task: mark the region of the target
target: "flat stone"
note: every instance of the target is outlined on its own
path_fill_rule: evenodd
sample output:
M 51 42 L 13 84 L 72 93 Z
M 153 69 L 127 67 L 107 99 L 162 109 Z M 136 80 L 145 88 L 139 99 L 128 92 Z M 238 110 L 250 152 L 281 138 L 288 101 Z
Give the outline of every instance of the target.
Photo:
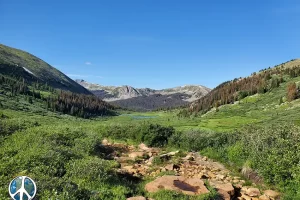
M 151 193 L 156 192 L 162 189 L 166 190 L 170 190 L 183 193 L 183 194 L 190 195 L 196 195 L 205 194 L 209 193 L 209 191 L 205 186 L 203 181 L 199 179 L 195 178 L 187 178 L 180 176 L 162 176 L 153 181 L 145 185 L 145 190 Z
M 137 196 L 139 197 L 132 197 L 126 199 L 128 200 L 146 200 L 146 198 L 142 196 Z

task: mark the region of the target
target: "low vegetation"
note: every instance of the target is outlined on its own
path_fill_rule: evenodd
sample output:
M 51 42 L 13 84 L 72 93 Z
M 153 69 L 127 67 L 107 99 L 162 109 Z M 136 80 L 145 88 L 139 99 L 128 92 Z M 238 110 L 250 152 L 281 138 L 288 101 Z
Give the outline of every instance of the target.
M 15 55 L 10 60 L 4 52 L 0 59 L 0 69 L 9 69 L 0 74 L 0 199 L 8 199 L 7 185 L 15 176 L 26 175 L 34 179 L 38 186 L 38 199 L 125 199 L 129 197 L 143 195 L 157 200 L 174 199 L 214 199 L 214 190 L 209 196 L 189 197 L 185 195 L 166 191 L 150 194 L 143 189 L 147 179 L 135 179 L 131 176 L 125 176 L 118 173 L 119 165 L 100 144 L 104 138 L 135 145 L 142 142 L 152 147 L 185 151 L 195 151 L 224 163 L 250 181 L 267 184 L 272 188 L 281 191 L 284 199 L 300 199 L 300 121 L 299 117 L 300 107 L 299 93 L 300 71 L 298 59 L 271 69 L 267 69 L 243 79 L 236 79 L 221 85 L 187 109 L 176 109 L 144 113 L 117 110 L 112 106 L 90 95 L 69 92 L 57 89 L 57 85 L 39 81 L 16 64 L 23 56 L 27 63 L 32 64 L 33 61 L 29 54 L 12 49 L 8 52 Z M 152 162 L 158 166 L 164 161 L 157 158 Z M 31 70 L 35 73 L 37 65 L 33 65 Z M 5 47 L 0 46 L 0 51 L 7 51 Z M 14 74 L 15 69 L 18 73 Z

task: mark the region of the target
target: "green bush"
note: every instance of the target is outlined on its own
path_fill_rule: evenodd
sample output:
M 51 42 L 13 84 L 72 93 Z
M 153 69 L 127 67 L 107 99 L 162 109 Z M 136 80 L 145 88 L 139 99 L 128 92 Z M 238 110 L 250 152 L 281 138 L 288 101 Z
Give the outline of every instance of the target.
M 107 137 L 120 140 L 129 139 L 138 143 L 143 142 L 149 146 L 156 147 L 160 147 L 165 146 L 168 142 L 169 138 L 175 133 L 175 129 L 172 127 L 164 127 L 160 125 L 154 124 L 148 124 L 144 125 L 138 125 L 132 126 L 134 125 L 122 126 L 109 126 L 104 134 L 105 137 Z
M 170 137 L 174 134 L 175 130 L 173 127 L 164 127 L 160 125 L 153 125 L 151 124 L 148 129 L 147 132 L 143 133 L 142 140 L 144 143 L 152 147 L 161 147 L 165 146 L 168 142 L 169 137 Z

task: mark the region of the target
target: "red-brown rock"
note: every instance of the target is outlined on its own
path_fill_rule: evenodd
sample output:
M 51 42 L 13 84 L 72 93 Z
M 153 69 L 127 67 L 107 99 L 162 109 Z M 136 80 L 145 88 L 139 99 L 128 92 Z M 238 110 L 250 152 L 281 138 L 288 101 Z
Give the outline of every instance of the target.
M 199 179 L 195 178 L 189 178 L 187 179 L 181 176 L 162 176 L 164 177 L 160 177 L 153 181 L 149 183 L 145 186 L 146 191 L 151 192 L 156 192 L 162 189 L 175 191 L 180 192 L 187 195 L 197 195 L 209 193 L 208 189 L 205 186 L 203 181 Z

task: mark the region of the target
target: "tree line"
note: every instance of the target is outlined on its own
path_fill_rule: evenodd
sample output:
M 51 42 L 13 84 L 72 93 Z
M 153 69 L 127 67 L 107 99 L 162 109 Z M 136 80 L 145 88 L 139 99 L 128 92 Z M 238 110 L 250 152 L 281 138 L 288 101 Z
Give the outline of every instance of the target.
M 36 99 L 42 100 L 44 105 L 47 110 L 55 112 L 59 112 L 79 117 L 88 118 L 96 116 L 112 115 L 115 108 L 111 105 L 101 100 L 95 96 L 91 95 L 80 94 L 74 93 L 68 91 L 58 90 L 54 89 L 47 84 L 41 83 L 37 81 L 30 84 L 27 83 L 26 80 L 21 77 L 15 78 L 0 75 L 0 81 L 1 89 L 5 91 L 7 96 L 13 97 L 19 95 L 24 95 L 29 103 L 33 103 L 33 100 Z M 42 95 L 40 91 L 48 92 L 48 95 Z

